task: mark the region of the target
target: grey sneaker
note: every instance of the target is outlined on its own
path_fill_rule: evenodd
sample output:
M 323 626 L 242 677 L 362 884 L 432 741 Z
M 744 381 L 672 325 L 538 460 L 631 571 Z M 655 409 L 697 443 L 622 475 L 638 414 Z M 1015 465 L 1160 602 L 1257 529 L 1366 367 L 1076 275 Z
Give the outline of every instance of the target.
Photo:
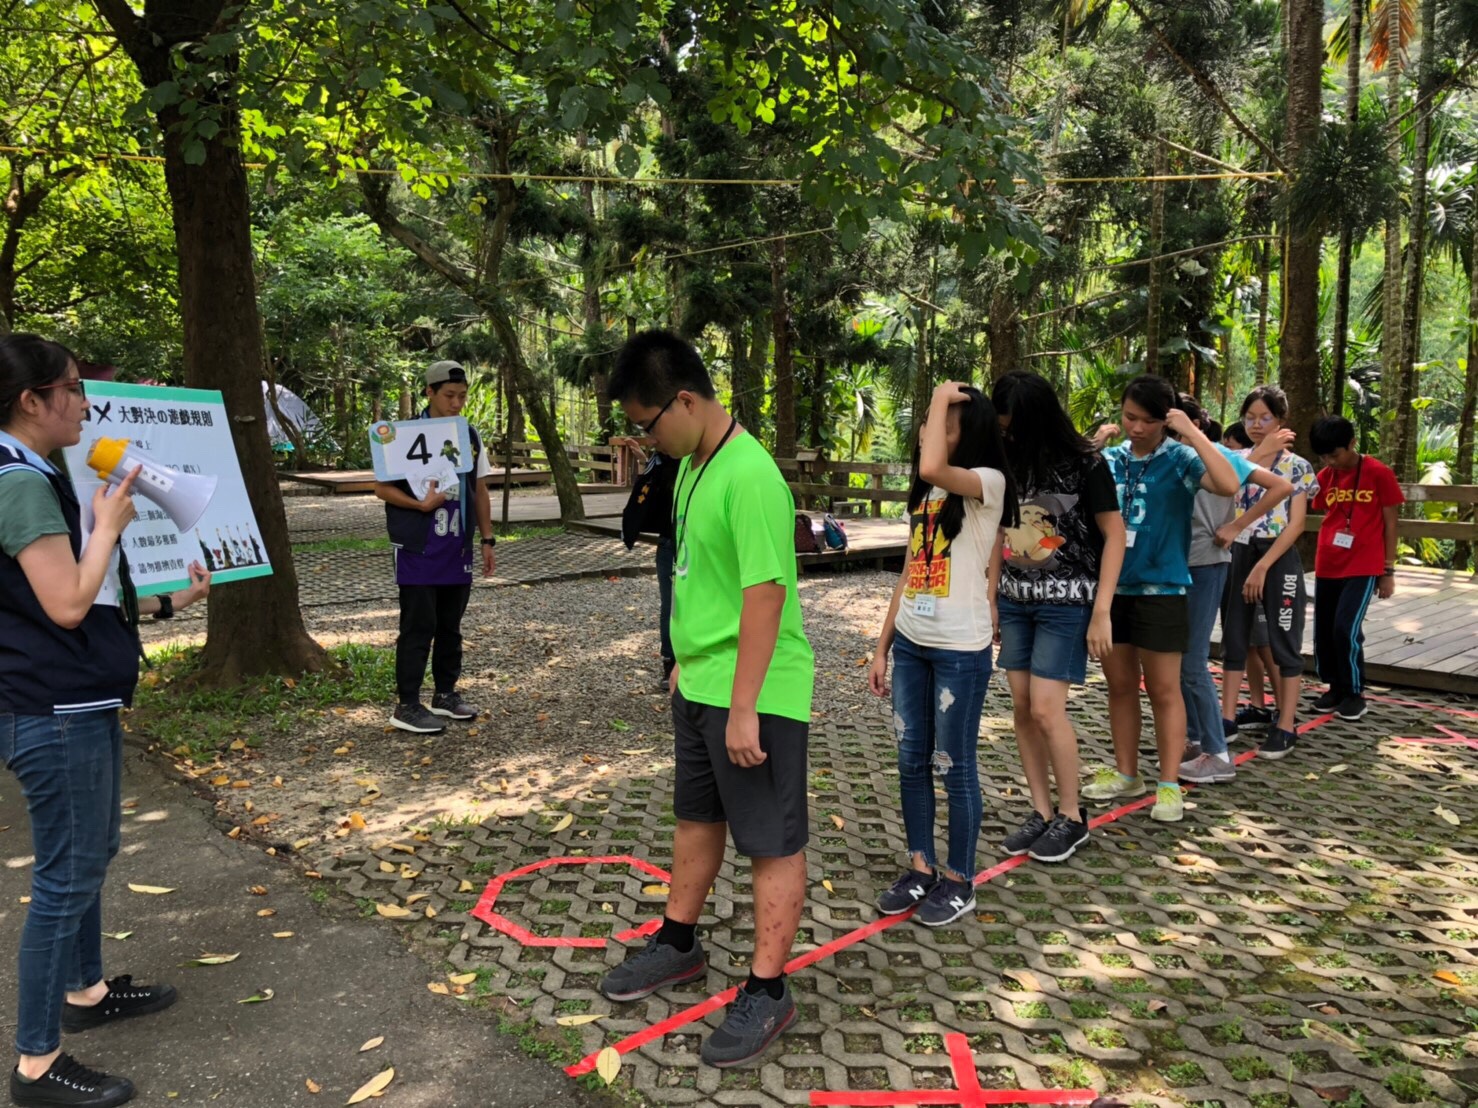
M 654 935 L 644 947 L 628 955 L 622 963 L 608 972 L 598 984 L 598 991 L 611 1001 L 624 1002 L 640 999 L 664 987 L 693 980 L 705 973 L 707 967 L 705 954 L 701 943 L 695 936 L 692 950 L 683 953 L 671 945 L 660 943 Z
M 1006 837 L 1002 843 L 1002 852 L 1009 856 L 1018 856 L 1028 853 L 1035 841 L 1048 830 L 1048 822 L 1038 812 L 1033 809 L 1026 821 L 1014 832 Z
M 466 702 L 459 693 L 454 691 L 449 693 L 435 693 L 431 702 L 430 711 L 437 716 L 463 721 L 474 719 L 479 713 L 479 709 Z
M 1230 759 L 1204 753 L 1193 759 L 1182 764 L 1179 773 L 1179 780 L 1195 784 L 1204 784 L 1229 782 L 1236 779 L 1236 766 Z
M 946 877 L 941 879 L 932 887 L 913 919 L 927 927 L 941 927 L 959 918 L 974 909 L 977 903 L 973 885 L 955 881 Z
M 775 999 L 764 993 L 749 993 L 741 986 L 720 1027 L 703 1042 L 700 1053 L 704 1063 L 720 1068 L 733 1067 L 750 1061 L 765 1051 L 797 1019 L 797 1011 L 787 981 L 783 985 L 782 997 Z
M 935 875 L 912 870 L 903 875 L 879 895 L 876 903 L 879 911 L 885 915 L 897 915 L 912 909 L 921 903 L 938 879 Z
M 410 732 L 422 734 L 435 734 L 445 730 L 445 724 L 435 715 L 419 703 L 398 705 L 393 713 L 391 722 L 394 727 Z

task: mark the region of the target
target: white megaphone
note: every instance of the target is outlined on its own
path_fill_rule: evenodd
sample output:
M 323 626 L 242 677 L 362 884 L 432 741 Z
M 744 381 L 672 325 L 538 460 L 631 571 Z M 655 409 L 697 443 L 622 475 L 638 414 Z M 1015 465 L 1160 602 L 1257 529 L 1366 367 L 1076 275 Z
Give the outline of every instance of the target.
M 163 509 L 171 518 L 180 532 L 189 532 L 202 517 L 212 498 L 218 483 L 218 477 L 186 474 L 157 463 L 126 439 L 98 438 L 87 455 L 87 463 L 109 486 L 118 486 L 135 467 L 143 467 L 132 488 Z

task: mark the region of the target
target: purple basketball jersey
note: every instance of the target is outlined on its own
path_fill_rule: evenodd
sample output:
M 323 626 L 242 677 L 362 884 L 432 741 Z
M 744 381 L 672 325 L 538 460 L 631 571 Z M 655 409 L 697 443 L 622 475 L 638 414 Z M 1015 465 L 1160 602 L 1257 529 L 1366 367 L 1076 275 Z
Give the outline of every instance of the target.
M 451 501 L 431 512 L 424 550 L 420 555 L 401 548 L 395 548 L 396 580 L 399 585 L 462 585 L 471 583 L 473 572 L 471 556 L 464 540 L 460 507 L 455 501 Z

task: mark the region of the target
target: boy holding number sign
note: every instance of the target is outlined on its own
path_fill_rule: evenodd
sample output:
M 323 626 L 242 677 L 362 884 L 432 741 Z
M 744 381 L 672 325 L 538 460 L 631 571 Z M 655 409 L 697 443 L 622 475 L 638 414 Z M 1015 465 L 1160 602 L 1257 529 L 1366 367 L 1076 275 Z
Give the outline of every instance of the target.
M 395 727 L 417 733 L 438 733 L 445 729 L 443 719 L 472 720 L 479 712 L 456 691 L 462 660 L 461 622 L 470 596 L 473 568 L 473 527 L 481 537 L 482 576 L 492 577 L 495 565 L 490 502 L 484 481 L 491 471 L 476 431 L 468 426 L 473 464 L 466 472 L 456 472 L 455 445 L 427 435 L 402 436 L 386 447 L 423 467 L 438 463 L 419 489 L 406 480 L 376 482 L 376 496 L 386 503 L 387 525 L 393 549 L 400 596 L 400 618 L 396 649 L 397 705 L 390 721 Z M 454 361 L 438 361 L 427 369 L 424 380 L 428 404 L 419 419 L 458 419 L 469 395 L 465 369 Z M 429 655 L 435 687 L 429 710 L 421 703 L 420 692 Z

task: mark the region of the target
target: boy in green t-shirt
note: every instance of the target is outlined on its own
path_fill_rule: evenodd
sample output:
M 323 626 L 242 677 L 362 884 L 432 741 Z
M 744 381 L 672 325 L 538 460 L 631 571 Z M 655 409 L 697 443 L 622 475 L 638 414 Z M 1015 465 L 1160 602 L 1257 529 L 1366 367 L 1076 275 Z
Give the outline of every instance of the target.
M 681 458 L 673 502 L 674 555 L 671 636 L 676 662 L 671 681 L 676 763 L 673 809 L 677 818 L 669 898 L 660 932 L 602 979 L 599 990 L 611 1000 L 629 1001 L 706 973 L 706 957 L 694 931 L 732 831 L 736 851 L 752 861 L 756 943 L 749 974 L 720 1028 L 703 1043 L 702 1060 L 719 1067 L 743 1064 L 764 1051 L 797 1017 L 784 974 L 806 895 L 807 745 L 815 659 L 803 631 L 796 585 L 793 499 L 774 461 L 718 402 L 711 379 L 694 347 L 671 333 L 650 330 L 631 339 L 619 353 L 608 391 L 640 432 L 670 457 Z

